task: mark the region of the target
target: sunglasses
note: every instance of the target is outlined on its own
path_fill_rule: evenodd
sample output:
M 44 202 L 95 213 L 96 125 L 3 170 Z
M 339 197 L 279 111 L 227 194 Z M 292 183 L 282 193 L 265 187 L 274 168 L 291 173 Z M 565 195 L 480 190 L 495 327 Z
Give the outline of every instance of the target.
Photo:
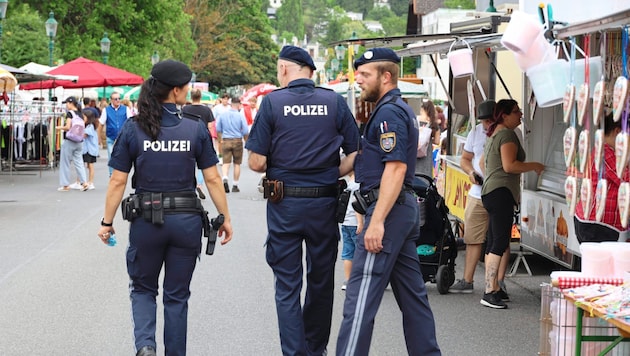
M 113 98 L 110 100 L 116 101 L 120 100 L 120 98 Z

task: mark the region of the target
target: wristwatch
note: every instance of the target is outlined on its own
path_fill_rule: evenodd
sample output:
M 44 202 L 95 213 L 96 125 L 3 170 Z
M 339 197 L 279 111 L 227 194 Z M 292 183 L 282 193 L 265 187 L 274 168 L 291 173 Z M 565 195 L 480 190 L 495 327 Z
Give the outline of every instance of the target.
M 101 226 L 109 227 L 113 226 L 113 222 L 111 223 L 107 223 L 103 220 L 105 219 L 103 217 L 101 221 Z

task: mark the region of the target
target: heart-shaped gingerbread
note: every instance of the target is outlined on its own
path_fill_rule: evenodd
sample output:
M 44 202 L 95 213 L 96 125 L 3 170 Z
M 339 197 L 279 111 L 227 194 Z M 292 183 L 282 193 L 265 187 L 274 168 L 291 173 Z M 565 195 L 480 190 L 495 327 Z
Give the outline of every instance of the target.
M 624 228 L 627 226 L 628 220 L 628 214 L 630 211 L 629 206 L 630 208 L 630 183 L 624 182 L 620 184 L 618 191 L 618 207 L 620 216 L 621 224 Z
M 582 204 L 583 211 L 585 219 L 589 219 L 590 215 L 592 209 L 593 195 L 592 183 L 590 178 L 584 178 L 581 183 L 580 194 L 580 200 Z
M 565 186 L 564 184 L 565 192 L 565 197 L 567 204 L 569 208 L 569 215 L 574 215 L 577 199 L 577 182 L 576 178 L 572 176 L 568 176 L 565 181 Z
M 563 99 L 563 119 L 565 123 L 568 123 L 572 111 L 574 106 L 575 100 L 575 85 L 569 83 L 566 88 L 565 93 Z
M 616 169 L 617 176 L 621 179 L 624 170 L 628 162 L 628 156 L 629 152 L 628 151 L 629 147 L 628 142 L 628 133 L 621 132 L 616 136 L 615 145 Z
M 619 121 L 622 112 L 624 108 L 625 103 L 628 92 L 628 81 L 625 77 L 621 76 L 616 79 L 614 86 L 613 97 L 613 121 Z
M 576 129 L 573 127 L 568 127 L 565 132 L 563 139 L 563 149 L 566 166 L 570 167 L 573 160 L 575 154 L 576 136 Z
M 608 193 L 607 180 L 605 179 L 600 179 L 597 185 L 595 194 L 596 208 L 596 213 L 595 215 L 596 221 L 601 222 L 603 217 L 606 205 L 607 191 Z
M 599 125 L 601 116 L 603 112 L 604 101 L 605 91 L 605 81 L 600 81 L 596 83 L 594 88 L 593 99 L 593 121 L 594 125 Z
M 579 166 L 580 172 L 584 173 L 586 166 L 586 164 L 589 158 L 589 130 L 585 129 L 579 134 L 578 145 L 578 150 Z
M 595 131 L 593 142 L 594 147 L 593 152 L 593 160 L 595 168 L 599 172 L 601 165 L 603 156 L 604 134 L 604 130 L 599 129 Z

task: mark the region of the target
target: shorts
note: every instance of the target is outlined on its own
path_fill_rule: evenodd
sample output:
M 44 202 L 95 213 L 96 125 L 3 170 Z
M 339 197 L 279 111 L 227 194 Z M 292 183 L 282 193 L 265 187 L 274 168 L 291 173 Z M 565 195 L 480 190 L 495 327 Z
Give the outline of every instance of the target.
M 229 164 L 233 162 L 235 164 L 241 164 L 243 156 L 243 142 L 241 138 L 237 139 L 223 139 L 223 142 L 221 144 L 222 152 L 223 164 Z
M 356 233 L 357 227 L 355 226 L 342 225 L 341 228 L 343 244 L 342 251 L 341 260 L 351 260 L 353 259 L 356 243 L 357 235 Z
M 467 244 L 483 244 L 486 239 L 486 234 L 488 230 L 488 214 L 483 205 L 482 200 L 468 196 L 464 214 L 464 242 Z
M 95 156 L 89 155 L 91 154 L 85 153 L 87 154 L 83 154 L 83 162 L 86 163 L 95 163 L 97 159 L 97 157 Z

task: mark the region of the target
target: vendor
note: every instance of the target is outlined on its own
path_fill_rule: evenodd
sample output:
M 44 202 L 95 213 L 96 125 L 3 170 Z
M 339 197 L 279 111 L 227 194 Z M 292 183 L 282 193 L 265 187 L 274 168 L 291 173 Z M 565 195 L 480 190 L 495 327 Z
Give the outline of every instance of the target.
M 595 217 L 596 213 L 596 204 L 595 199 L 592 199 L 591 204 L 590 214 L 587 219 L 584 215 L 583 203 L 581 199 L 578 200 L 574 217 L 575 231 L 579 243 L 586 242 L 618 241 L 621 233 L 629 230 L 622 227 L 617 200 L 620 183 L 624 181 L 630 181 L 630 176 L 628 168 L 625 168 L 621 179 L 617 176 L 616 169 L 615 144 L 616 137 L 621 131 L 621 120 L 617 122 L 613 121 L 613 115 L 611 111 L 605 118 L 604 127 L 604 146 L 603 151 L 604 162 L 602 178 L 607 180 L 608 190 L 606 197 L 605 208 L 601 222 L 597 222 Z M 592 191 L 595 192 L 597 187 L 599 174 L 594 164 L 592 159 L 589 166 L 591 174 Z

